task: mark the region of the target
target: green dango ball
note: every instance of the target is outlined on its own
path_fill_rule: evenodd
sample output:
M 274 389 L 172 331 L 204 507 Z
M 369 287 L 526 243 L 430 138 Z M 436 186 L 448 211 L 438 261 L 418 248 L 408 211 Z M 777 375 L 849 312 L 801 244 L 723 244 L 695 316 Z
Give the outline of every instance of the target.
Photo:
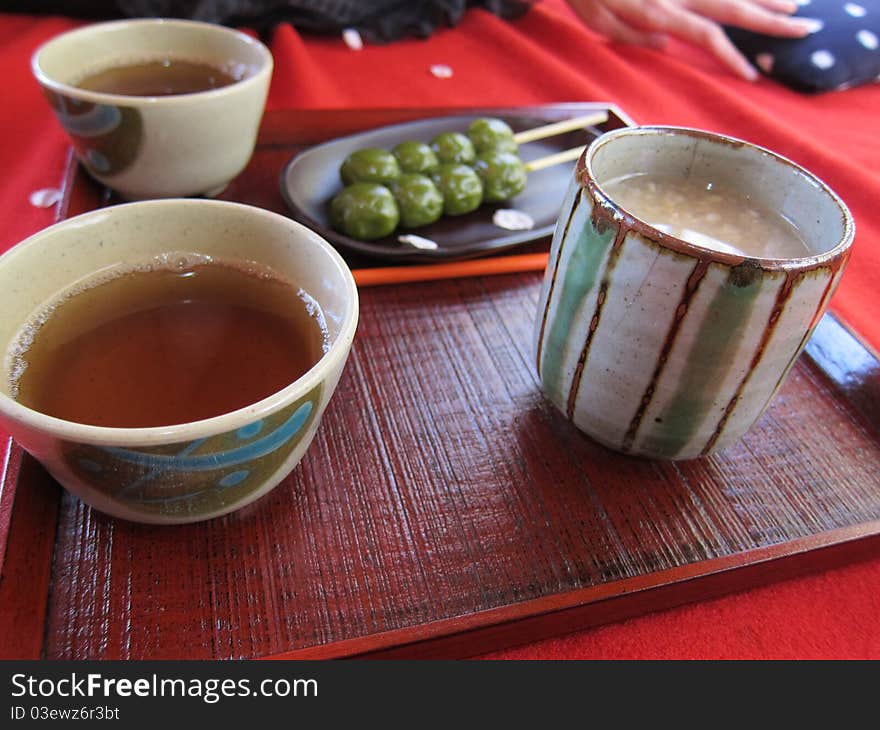
M 399 210 L 393 195 L 389 189 L 381 184 L 365 182 L 358 182 L 347 187 L 332 199 L 330 206 L 330 221 L 334 229 L 358 240 L 374 240 L 391 234 L 397 226 L 400 218 Z
M 497 139 L 492 147 L 486 147 L 480 148 L 477 152 L 478 156 L 483 153 L 491 151 L 496 151 L 505 152 L 513 154 L 518 154 L 518 145 L 513 138 L 504 138 L 502 137 Z
M 444 213 L 450 216 L 462 215 L 473 211 L 481 204 L 483 196 L 483 186 L 479 177 L 472 168 L 464 164 L 445 164 L 440 167 L 432 178 L 443 197 Z
M 340 169 L 340 176 L 345 185 L 361 182 L 366 182 L 386 184 L 398 178 L 401 172 L 397 159 L 389 151 L 379 148 L 365 148 L 351 153 L 343 162 Z
M 491 150 L 480 155 L 477 160 L 474 167 L 483 184 L 484 198 L 485 202 L 499 202 L 507 200 L 522 192 L 526 185 L 527 173 L 524 165 L 517 155 L 496 150 Z
M 398 207 L 400 215 L 400 224 L 407 228 L 418 228 L 435 222 L 442 216 L 444 207 L 444 198 L 434 183 L 426 176 L 419 174 L 404 174 L 392 185 L 391 189 Z
M 476 160 L 476 152 L 473 144 L 469 138 L 460 132 L 445 132 L 436 136 L 431 143 L 431 147 L 441 163 L 450 164 L 454 163 L 471 164 Z
M 472 142 L 478 154 L 491 150 L 498 150 L 515 154 L 518 150 L 518 146 L 515 140 L 513 131 L 507 123 L 500 119 L 494 118 L 479 118 L 470 124 L 468 130 L 468 137 Z
M 437 156 L 430 146 L 423 142 L 410 140 L 398 144 L 392 151 L 403 173 L 409 173 L 428 174 L 436 170 L 439 165 L 439 161 Z

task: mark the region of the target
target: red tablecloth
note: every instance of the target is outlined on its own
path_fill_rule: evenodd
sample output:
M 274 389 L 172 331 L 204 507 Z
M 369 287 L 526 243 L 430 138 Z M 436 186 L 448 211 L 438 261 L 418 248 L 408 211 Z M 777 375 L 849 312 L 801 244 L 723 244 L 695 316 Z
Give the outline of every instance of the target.
M 278 27 L 271 42 L 277 65 L 269 99 L 269 108 L 481 106 L 600 100 L 615 102 L 639 122 L 694 126 L 735 135 L 768 147 L 794 159 L 826 180 L 850 206 L 859 229 L 850 267 L 831 306 L 878 348 L 880 344 L 880 220 L 875 210 L 880 198 L 880 85 L 814 97 L 802 96 L 766 81 L 751 85 L 729 76 L 695 50 L 675 45 L 668 54 L 607 44 L 582 27 L 560 0 L 543 0 L 521 20 L 509 24 L 483 11 L 470 11 L 457 29 L 441 31 L 427 41 L 411 40 L 352 52 L 337 38 L 304 37 L 288 26 Z M 880 657 L 880 559 L 495 654 L 498 658 L 661 658 Z M 0 120 L 0 251 L 52 222 L 52 212 L 29 205 L 29 192 L 58 185 L 67 144 L 29 72 L 29 56 L 41 42 L 75 25 L 73 20 L 0 14 L 0 76 L 5 82 Z M 436 78 L 428 69 L 439 62 L 453 68 L 452 78 Z

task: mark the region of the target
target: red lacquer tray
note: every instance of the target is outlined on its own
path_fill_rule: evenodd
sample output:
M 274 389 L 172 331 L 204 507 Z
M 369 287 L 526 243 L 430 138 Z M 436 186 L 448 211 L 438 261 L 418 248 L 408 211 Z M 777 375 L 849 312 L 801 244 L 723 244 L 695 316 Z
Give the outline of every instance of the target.
M 167 529 L 106 519 L 62 491 L 33 460 L 13 445 L 4 458 L 0 499 L 0 652 L 5 657 L 90 658 L 172 658 L 395 656 L 467 656 L 880 554 L 880 364 L 875 354 L 835 320 L 827 316 L 768 412 L 744 440 L 717 456 L 679 464 L 622 457 L 595 444 L 562 419 L 542 396 L 528 354 L 541 275 L 526 272 L 363 288 L 360 327 L 346 371 L 313 445 L 293 474 L 263 500 L 235 514 L 202 524 Z M 327 111 L 268 114 L 252 164 L 223 196 L 284 212 L 277 175 L 290 157 L 308 145 L 353 131 L 430 115 L 472 111 L 461 110 Z M 60 212 L 67 216 L 113 201 L 71 165 Z M 592 104 L 518 109 L 548 119 L 584 114 Z M 534 262 L 547 247 L 545 241 L 527 248 Z M 498 258 L 498 270 L 517 261 L 516 252 Z

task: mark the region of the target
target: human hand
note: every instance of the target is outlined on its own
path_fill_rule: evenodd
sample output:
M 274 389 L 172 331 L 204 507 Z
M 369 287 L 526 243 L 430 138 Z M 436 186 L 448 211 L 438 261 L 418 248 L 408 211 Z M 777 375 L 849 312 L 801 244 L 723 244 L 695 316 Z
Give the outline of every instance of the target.
M 736 48 L 723 31 L 721 25 L 731 25 L 767 35 L 790 38 L 801 38 L 821 28 L 821 21 L 800 17 L 789 17 L 799 6 L 792 0 L 567 0 L 574 12 L 591 28 L 615 41 L 663 49 L 671 36 L 705 49 L 734 74 L 753 82 L 759 73 Z

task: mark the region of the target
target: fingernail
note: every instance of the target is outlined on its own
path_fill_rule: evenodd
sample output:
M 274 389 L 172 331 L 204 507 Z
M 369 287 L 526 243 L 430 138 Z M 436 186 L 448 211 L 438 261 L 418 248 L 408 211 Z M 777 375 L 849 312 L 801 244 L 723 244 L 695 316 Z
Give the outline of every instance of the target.
M 756 65 L 765 73 L 767 74 L 771 73 L 775 60 L 773 55 L 769 53 L 758 53 L 755 58 Z
M 754 67 L 749 64 L 744 64 L 741 70 L 744 78 L 748 81 L 752 82 L 756 81 L 759 77 L 759 73 Z
M 824 23 L 822 20 L 813 18 L 803 18 L 799 17 L 792 19 L 794 22 L 803 27 L 807 34 L 813 34 L 819 31 L 824 27 Z

